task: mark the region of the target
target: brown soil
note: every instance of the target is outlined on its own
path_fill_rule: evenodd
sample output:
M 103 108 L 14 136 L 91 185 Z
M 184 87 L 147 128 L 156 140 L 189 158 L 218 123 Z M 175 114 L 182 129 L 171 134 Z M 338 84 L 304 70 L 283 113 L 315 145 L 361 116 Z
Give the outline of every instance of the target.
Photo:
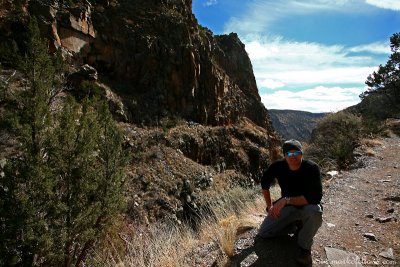
M 333 247 L 354 253 L 360 257 L 360 261 L 363 266 L 400 266 L 400 227 L 399 223 L 400 207 L 400 163 L 399 159 L 400 137 L 393 135 L 389 138 L 381 139 L 382 144 L 372 148 L 375 153 L 374 157 L 363 158 L 364 167 L 341 173 L 339 176 L 333 178 L 325 183 L 324 208 L 324 222 L 315 239 L 313 255 L 315 266 L 328 266 L 324 247 Z M 388 260 L 378 255 L 391 247 L 394 251 L 395 260 Z M 364 237 L 365 232 L 375 234 L 376 242 Z M 383 222 L 386 218 L 389 222 Z
M 373 147 L 362 149 L 364 155 L 359 158 L 359 168 L 342 172 L 335 176 L 325 179 L 323 203 L 324 208 L 323 223 L 314 240 L 313 251 L 313 266 L 400 266 L 400 229 L 399 225 L 400 207 L 400 138 L 394 134 L 389 137 L 380 139 Z M 236 241 L 236 255 L 224 266 L 250 266 L 254 267 L 269 266 L 282 266 L 286 267 L 297 266 L 294 260 L 296 249 L 296 238 L 291 236 L 277 238 L 273 240 L 263 240 L 254 242 L 254 237 L 256 233 L 256 228 L 244 234 L 240 235 Z M 326 255 L 325 247 L 335 248 L 356 254 L 359 258 L 358 262 L 343 262 L 336 265 L 329 262 Z M 203 261 L 197 258 L 198 266 L 218 266 L 217 262 L 211 260 L 214 251 L 208 250 L 204 255 Z M 379 255 L 390 248 L 394 250 L 394 260 L 385 258 Z M 363 235 L 371 232 L 377 240 L 371 240 Z M 264 216 L 258 216 L 260 223 Z M 369 155 L 365 155 L 367 150 Z

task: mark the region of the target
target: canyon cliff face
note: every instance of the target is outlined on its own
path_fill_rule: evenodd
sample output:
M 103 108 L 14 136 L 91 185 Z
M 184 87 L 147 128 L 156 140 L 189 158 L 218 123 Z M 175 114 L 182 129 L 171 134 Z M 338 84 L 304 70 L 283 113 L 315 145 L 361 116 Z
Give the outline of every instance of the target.
M 23 28 L 30 15 L 38 18 L 41 31 L 49 42 L 50 51 L 62 50 L 65 57 L 70 59 L 72 78 L 83 70 L 90 73 L 90 78 L 106 91 L 116 118 L 119 122 L 133 155 L 132 164 L 128 170 L 129 184 L 127 195 L 130 216 L 144 222 L 172 215 L 177 220 L 192 212 L 196 213 L 204 201 L 204 197 L 236 185 L 254 186 L 271 160 L 279 156 L 280 141 L 272 128 L 268 112 L 261 102 L 251 64 L 243 44 L 235 33 L 227 35 L 214 36 L 210 30 L 199 25 L 192 11 L 192 0 L 103 0 L 95 1 L 29 0 L 23 5 L 21 19 L 13 19 L 12 8 L 3 9 L 0 16 L 9 17 L 0 24 L 3 37 L 20 39 L 12 29 Z M 6 5 L 13 7 L 12 1 L 5 0 Z
M 51 45 L 57 48 L 61 47 L 73 55 L 75 65 L 87 63 L 97 69 L 103 78 L 115 83 L 114 88 L 124 96 L 124 103 L 129 113 L 129 120 L 138 123 L 155 124 L 157 119 L 169 116 L 176 116 L 203 124 L 214 125 L 225 125 L 234 123 L 245 116 L 262 127 L 270 127 L 267 111 L 261 103 L 252 69 L 251 63 L 242 43 L 236 34 L 216 36 L 198 24 L 191 10 L 191 1 L 167 1 L 106 1 L 102 4 L 82 4 L 73 9 L 62 8 L 61 3 L 54 1 L 50 4 L 46 1 L 30 1 L 30 12 L 43 15 L 46 19 L 47 30 L 52 37 Z
M 316 124 L 318 121 L 329 113 L 313 113 L 304 111 L 290 110 L 278 110 L 270 109 L 269 112 L 273 126 L 276 130 L 281 136 L 283 140 L 295 139 L 304 142 L 308 143 L 309 142 Z

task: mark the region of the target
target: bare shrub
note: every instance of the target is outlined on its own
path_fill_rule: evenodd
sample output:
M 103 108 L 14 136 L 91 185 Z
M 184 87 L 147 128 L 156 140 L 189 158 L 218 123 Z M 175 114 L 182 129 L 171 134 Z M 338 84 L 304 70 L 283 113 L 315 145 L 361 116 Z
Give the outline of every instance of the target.
M 345 168 L 354 161 L 353 153 L 355 148 L 359 146 L 362 126 L 360 117 L 359 117 L 347 112 L 338 112 L 326 116 L 317 122 L 315 130 L 313 132 L 310 144 L 308 148 L 305 152 L 307 156 L 314 159 L 322 166 L 324 162 L 330 162 L 334 161 L 336 166 L 340 168 Z

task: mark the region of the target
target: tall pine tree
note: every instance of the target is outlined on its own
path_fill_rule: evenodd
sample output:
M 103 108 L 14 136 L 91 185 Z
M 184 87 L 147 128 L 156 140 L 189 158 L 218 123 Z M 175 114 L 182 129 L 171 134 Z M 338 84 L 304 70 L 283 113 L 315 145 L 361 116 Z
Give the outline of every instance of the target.
M 367 112 L 371 115 L 381 119 L 389 117 L 396 117 L 400 115 L 400 32 L 393 34 L 390 39 L 390 45 L 392 53 L 385 65 L 380 65 L 378 70 L 369 75 L 365 83 L 369 87 L 366 91 L 360 95 L 360 98 L 367 103 Z
M 36 19 L 32 19 L 28 28 L 28 34 L 29 38 L 27 44 L 28 49 L 25 56 L 21 62 L 21 70 L 26 80 L 24 88 L 18 92 L 18 96 L 14 100 L 18 105 L 16 117 L 17 125 L 17 130 L 22 145 L 20 157 L 12 161 L 6 168 L 5 176 L 2 180 L 2 196 L 1 215 L 2 223 L 1 234 L 4 239 L 1 249 L 4 259 L 4 265 L 10 265 L 22 262 L 29 265 L 34 262 L 35 253 L 38 249 L 49 246 L 47 235 L 48 226 L 44 219 L 51 208 L 51 203 L 47 200 L 51 199 L 53 184 L 51 170 L 46 162 L 46 134 L 51 124 L 51 119 L 48 102 L 49 98 L 49 89 L 52 85 L 52 78 L 54 74 L 54 69 L 45 44 L 41 39 Z
M 18 104 L 18 132 L 22 146 L 18 157 L 8 161 L 4 177 L 0 177 L 0 237 L 3 241 L 0 245 L 0 264 L 6 266 L 81 266 L 88 252 L 105 230 L 116 214 L 120 213 L 124 205 L 124 168 L 127 163 L 127 157 L 122 147 L 123 137 L 113 120 L 105 102 L 85 100 L 79 105 L 72 97 L 68 97 L 59 113 L 51 112 L 50 108 L 55 97 L 59 91 L 62 74 L 57 70 L 63 68 L 59 57 L 53 58 L 48 54 L 45 42 L 41 39 L 36 20 L 33 18 L 29 26 L 29 35 L 28 50 L 22 64 L 22 71 L 26 80 L 25 88 L 21 90 L 16 100 Z

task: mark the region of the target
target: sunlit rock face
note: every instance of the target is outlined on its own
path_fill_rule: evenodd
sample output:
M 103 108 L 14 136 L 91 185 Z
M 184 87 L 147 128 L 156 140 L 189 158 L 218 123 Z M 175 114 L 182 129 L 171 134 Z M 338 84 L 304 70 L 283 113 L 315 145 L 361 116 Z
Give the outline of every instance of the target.
M 240 118 L 246 117 L 262 127 L 271 127 L 267 112 L 260 100 L 251 64 L 243 44 L 234 32 L 228 35 L 214 36 L 212 32 L 198 24 L 192 12 L 192 4 L 190 0 L 139 1 L 99 1 L 92 5 L 84 1 L 73 7 L 68 7 L 56 1 L 44 1 L 34 0 L 30 2 L 30 11 L 41 15 L 51 37 L 51 44 L 55 49 L 62 48 L 73 56 L 76 65 L 89 64 L 98 70 L 100 77 L 106 77 L 124 96 L 126 106 L 130 112 L 130 118 L 133 122 L 151 124 L 164 117 L 175 116 L 209 125 L 227 125 L 236 123 Z

